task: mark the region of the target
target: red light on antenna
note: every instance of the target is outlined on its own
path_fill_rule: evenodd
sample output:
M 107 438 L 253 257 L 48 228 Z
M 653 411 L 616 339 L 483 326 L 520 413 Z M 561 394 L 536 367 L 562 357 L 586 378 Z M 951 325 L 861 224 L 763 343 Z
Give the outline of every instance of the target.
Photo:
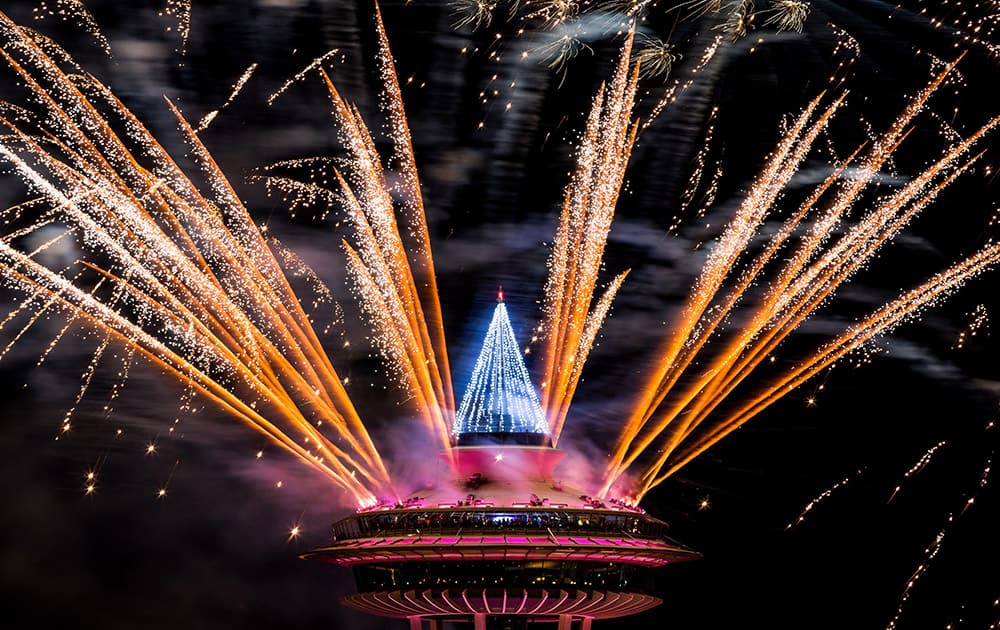
M 497 297 L 498 301 L 503 301 L 504 297 L 502 288 L 499 288 L 498 291 Z

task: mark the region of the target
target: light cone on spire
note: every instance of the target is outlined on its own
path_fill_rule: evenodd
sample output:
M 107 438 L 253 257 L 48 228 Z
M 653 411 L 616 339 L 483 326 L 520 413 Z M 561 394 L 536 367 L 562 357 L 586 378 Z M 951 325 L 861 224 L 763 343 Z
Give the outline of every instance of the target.
M 509 320 L 501 289 L 498 293 L 498 301 L 468 386 L 457 414 L 453 432 L 457 435 L 473 433 L 524 433 L 549 434 L 549 428 L 524 362 Z

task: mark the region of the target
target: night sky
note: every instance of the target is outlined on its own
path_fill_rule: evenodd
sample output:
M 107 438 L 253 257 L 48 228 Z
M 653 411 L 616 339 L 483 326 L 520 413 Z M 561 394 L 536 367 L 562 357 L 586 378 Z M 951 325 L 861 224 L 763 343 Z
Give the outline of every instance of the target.
M 875 344 L 878 351 L 855 367 L 846 362 L 791 394 L 652 492 L 643 507 L 671 525 L 672 536 L 705 555 L 700 562 L 661 569 L 658 584 L 665 605 L 637 617 L 596 623 L 595 628 L 885 628 L 895 616 L 908 579 L 919 575 L 897 621 L 900 629 L 995 627 L 1000 619 L 997 482 L 978 487 L 998 443 L 995 421 L 1000 387 L 997 270 Z M 0 361 L 0 494 L 5 535 L 0 550 L 0 627 L 133 628 L 404 628 L 404 623 L 356 614 L 337 602 L 354 588 L 349 570 L 298 560 L 297 554 L 327 541 L 330 523 L 351 511 L 338 489 L 211 407 L 192 414 L 177 409 L 181 387 L 139 363 L 118 395 L 113 361 L 101 369 L 74 415 L 74 430 L 56 440 L 65 411 L 73 406 L 94 342 L 81 333 L 63 341 L 40 368 L 34 364 L 62 324 L 54 317 L 33 328 Z M 830 149 L 842 157 L 886 125 L 943 61 L 965 52 L 955 81 L 937 93 L 886 173 L 887 188 L 899 184 L 947 147 L 951 128 L 965 136 L 999 113 L 993 94 L 1000 71 L 988 47 L 929 24 L 933 16 L 949 19 L 960 11 L 940 2 L 814 1 L 804 34 L 756 32 L 720 51 L 689 91 L 650 125 L 637 143 L 610 237 L 603 280 L 632 268 L 586 369 L 564 432 L 566 449 L 599 455 L 606 449 L 661 335 L 686 294 L 711 243 L 778 138 L 782 123 L 825 88 L 831 75 L 847 76 L 848 104 L 795 184 L 824 173 Z M 341 92 L 378 128 L 372 4 L 345 0 L 194 1 L 186 46 L 160 1 L 87 2 L 114 55 L 108 59 L 81 25 L 36 12 L 33 1 L 3 0 L 0 11 L 55 38 L 88 70 L 100 78 L 179 156 L 185 149 L 162 95 L 168 95 L 192 121 L 221 106 L 248 65 L 260 64 L 242 92 L 201 137 L 259 221 L 313 267 L 332 289 L 345 313 L 329 343 L 334 365 L 351 378 L 353 398 L 389 461 L 404 462 L 426 442 L 397 405 L 399 390 L 388 387 L 345 282 L 338 212 L 319 203 L 289 212 L 289 200 L 253 180 L 257 168 L 282 160 L 339 153 L 323 85 L 312 73 L 268 106 L 267 97 L 314 58 L 338 48 L 327 67 Z M 539 51 L 562 33 L 532 29 L 517 37 L 502 8 L 487 29 L 453 28 L 456 17 L 447 2 L 383 2 L 383 15 L 401 79 L 429 218 L 454 378 L 460 397 L 500 285 L 522 342 L 539 319 L 546 260 L 582 120 L 599 83 L 610 76 L 622 39 L 604 31 L 607 20 L 584 12 L 587 48 L 560 68 L 548 68 Z M 953 186 L 778 351 L 791 361 L 852 321 L 988 242 L 996 233 L 996 154 L 988 150 L 979 167 Z M 669 36 L 679 54 L 670 79 L 643 79 L 636 114 L 645 119 L 672 77 L 684 77 L 711 36 L 711 23 L 653 10 L 638 39 Z M 723 166 L 715 202 L 702 217 L 679 208 L 710 124 L 715 125 L 706 161 Z M 861 51 L 848 70 L 839 69 L 836 28 L 851 34 Z M 26 193 L 16 177 L 3 175 L 0 193 L 3 208 L 22 201 Z M 801 524 L 786 530 L 811 500 L 846 478 Z M 978 309 L 989 318 L 960 348 L 956 343 Z M 902 480 L 924 453 L 942 441 L 926 468 Z M 19 90 L 3 65 L 0 100 Z M 97 492 L 85 495 L 85 472 L 98 469 Z M 917 574 L 941 530 L 946 533 L 934 558 Z M 4 314 L 19 297 L 3 292 Z M 4 347 L 16 330 L 3 329 Z

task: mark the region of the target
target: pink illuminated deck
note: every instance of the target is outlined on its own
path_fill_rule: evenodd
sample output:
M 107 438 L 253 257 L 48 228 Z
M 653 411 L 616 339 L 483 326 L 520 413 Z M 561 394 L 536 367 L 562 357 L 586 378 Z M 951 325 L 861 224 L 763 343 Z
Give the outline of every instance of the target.
M 305 558 L 316 559 L 344 566 L 394 561 L 464 560 L 545 560 L 550 559 L 618 562 L 654 567 L 698 557 L 697 553 L 656 540 L 617 538 L 518 536 L 423 536 L 355 539 L 317 549 L 305 554 Z

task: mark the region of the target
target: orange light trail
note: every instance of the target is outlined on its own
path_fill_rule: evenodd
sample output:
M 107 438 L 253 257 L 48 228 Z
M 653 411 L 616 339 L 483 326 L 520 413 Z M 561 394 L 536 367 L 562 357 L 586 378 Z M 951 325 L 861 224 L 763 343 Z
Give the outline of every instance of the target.
M 0 359 L 37 323 L 56 311 L 68 319 L 38 359 L 41 364 L 67 332 L 78 325 L 98 330 L 98 345 L 81 377 L 81 388 L 60 429 L 65 432 L 110 344 L 124 344 L 121 379 L 139 355 L 185 386 L 182 407 L 197 393 L 328 478 L 362 507 L 394 492 L 388 469 L 289 280 L 293 271 L 316 287 L 318 305 L 334 299 L 308 266 L 259 228 L 199 137 L 216 112 L 193 127 L 174 103 L 167 101 L 211 194 L 203 194 L 142 124 L 104 85 L 79 70 L 53 43 L 38 39 L 0 13 L 0 53 L 29 94 L 27 109 L 13 104 L 0 111 L 0 154 L 38 198 L 2 212 L 11 231 L 0 237 L 0 271 L 4 284 L 26 296 L 0 323 L 0 329 L 27 320 L 0 353 Z M 845 102 L 818 95 L 792 121 L 713 246 L 674 325 L 666 331 L 653 365 L 636 394 L 605 471 L 601 498 L 634 472 L 638 485 L 627 489 L 636 500 L 800 385 L 901 324 L 1000 260 L 1000 244 L 991 244 L 869 314 L 749 393 L 738 392 L 780 345 L 981 156 L 972 153 L 1000 118 L 952 144 L 939 158 L 889 194 L 871 195 L 879 174 L 905 140 L 915 118 L 953 70 L 957 61 L 938 74 L 910 101 L 888 129 L 838 164 L 765 241 L 761 230 L 778 209 L 787 187 Z M 384 91 L 381 105 L 393 147 L 387 161 L 399 178 L 390 186 L 373 137 L 358 108 L 342 97 L 323 65 L 337 50 L 317 58 L 267 99 L 269 103 L 314 70 L 325 84 L 346 158 L 329 179 L 298 182 L 262 168 L 264 184 L 307 201 L 320 200 L 343 211 L 354 231 L 342 244 L 354 293 L 397 382 L 406 390 L 422 425 L 446 454 L 451 452 L 455 402 L 428 225 L 402 94 L 380 14 L 376 6 L 377 64 Z M 675 81 L 644 123 L 632 118 L 641 67 L 629 64 L 634 35 L 628 34 L 610 82 L 597 92 L 585 124 L 553 241 L 540 325 L 542 401 L 554 446 L 558 443 L 588 356 L 629 270 L 620 273 L 597 295 L 607 241 L 636 136 L 711 62 L 724 36 L 714 38 L 685 81 Z M 577 19 L 574 2 L 538 2 L 528 17 L 550 27 Z M 41 264 L 42 254 L 71 240 L 84 250 L 83 260 L 58 271 Z M 62 230 L 25 253 L 13 242 L 44 227 Z M 700 183 L 707 153 L 699 152 L 693 185 L 681 199 L 689 205 Z M 252 75 L 252 65 L 236 83 L 225 108 Z M 733 331 L 726 322 L 739 311 L 741 324 Z M 122 387 L 114 386 L 108 411 Z
M 349 156 L 346 174 L 336 173 L 347 214 L 355 226 L 354 243 L 343 243 L 348 256 L 348 268 L 355 282 L 356 296 L 369 317 L 384 324 L 376 342 L 417 404 L 417 412 L 444 452 L 451 452 L 454 400 L 426 217 L 400 90 L 380 15 L 376 14 L 379 48 L 377 56 L 385 93 L 383 108 L 388 117 L 390 132 L 393 142 L 392 160 L 402 173 L 400 188 L 403 197 L 402 226 L 398 219 L 375 144 L 358 110 L 343 100 L 327 73 L 319 69 L 331 97 L 339 132 Z M 401 226 L 410 242 L 408 247 L 400 231 Z
M 85 374 L 81 396 L 109 339 L 119 341 L 322 473 L 360 504 L 374 503 L 376 493 L 392 493 L 388 472 L 279 265 L 243 205 L 180 112 L 170 104 L 214 194 L 211 199 L 202 195 L 137 119 L 96 79 L 71 78 L 20 28 L 0 14 L 0 52 L 41 108 L 29 132 L 8 118 L 0 118 L 9 133 L 0 146 L 0 153 L 31 189 L 47 199 L 50 207 L 32 227 L 61 222 L 75 239 L 90 254 L 73 277 L 52 271 L 34 258 L 54 240 L 27 254 L 12 248 L 9 234 L 0 243 L 0 265 L 7 286 L 22 290 L 34 304 L 27 331 L 41 313 L 54 308 L 106 334 Z M 112 121 L 124 121 L 131 146 L 111 130 Z M 320 423 L 333 437 L 319 430 Z
M 544 337 L 542 397 L 541 404 L 548 420 L 553 445 L 558 443 L 570 403 L 580 378 L 583 365 L 616 292 L 624 279 L 623 274 L 610 284 L 606 294 L 593 309 L 591 307 L 615 208 L 638 127 L 631 117 L 638 80 L 638 66 L 629 72 L 629 62 L 632 40 L 631 34 L 627 39 L 610 85 L 600 90 L 593 102 L 577 156 L 577 163 L 566 193 L 549 265 L 550 272 L 545 289 L 544 315 L 539 334 Z
M 859 213 L 856 207 L 878 171 L 905 138 L 907 127 L 953 68 L 951 64 L 912 99 L 886 132 L 873 140 L 871 148 L 845 179 L 852 157 L 827 178 L 734 280 L 732 271 L 777 198 L 842 102 L 838 99 L 813 121 L 819 98 L 808 106 L 788 131 L 714 247 L 676 325 L 670 331 L 653 374 L 639 396 L 606 469 L 602 494 L 606 494 L 634 463 L 645 461 L 637 496 L 641 496 L 796 386 L 848 353 L 888 330 L 996 261 L 996 248 L 988 247 L 898 301 L 891 315 L 883 313 L 867 323 L 864 333 L 838 339 L 841 346 L 813 357 L 781 379 L 782 386 L 768 392 L 766 405 L 746 407 L 732 415 L 715 416 L 718 407 L 731 399 L 733 391 L 812 313 L 829 298 L 979 157 L 965 158 L 972 148 L 1000 122 L 995 118 L 893 193 L 881 199 L 835 242 L 827 243 L 847 212 Z M 748 290 L 763 281 L 766 290 L 740 329 L 729 336 L 721 351 L 705 356 L 709 339 L 725 334 L 721 325 L 739 303 L 747 300 Z M 769 281 L 764 274 L 796 229 L 810 214 L 816 216 L 785 263 Z M 719 300 L 719 292 L 728 280 L 733 286 Z M 820 212 L 818 203 L 831 193 L 833 197 Z M 688 368 L 697 361 L 700 367 L 694 375 Z

